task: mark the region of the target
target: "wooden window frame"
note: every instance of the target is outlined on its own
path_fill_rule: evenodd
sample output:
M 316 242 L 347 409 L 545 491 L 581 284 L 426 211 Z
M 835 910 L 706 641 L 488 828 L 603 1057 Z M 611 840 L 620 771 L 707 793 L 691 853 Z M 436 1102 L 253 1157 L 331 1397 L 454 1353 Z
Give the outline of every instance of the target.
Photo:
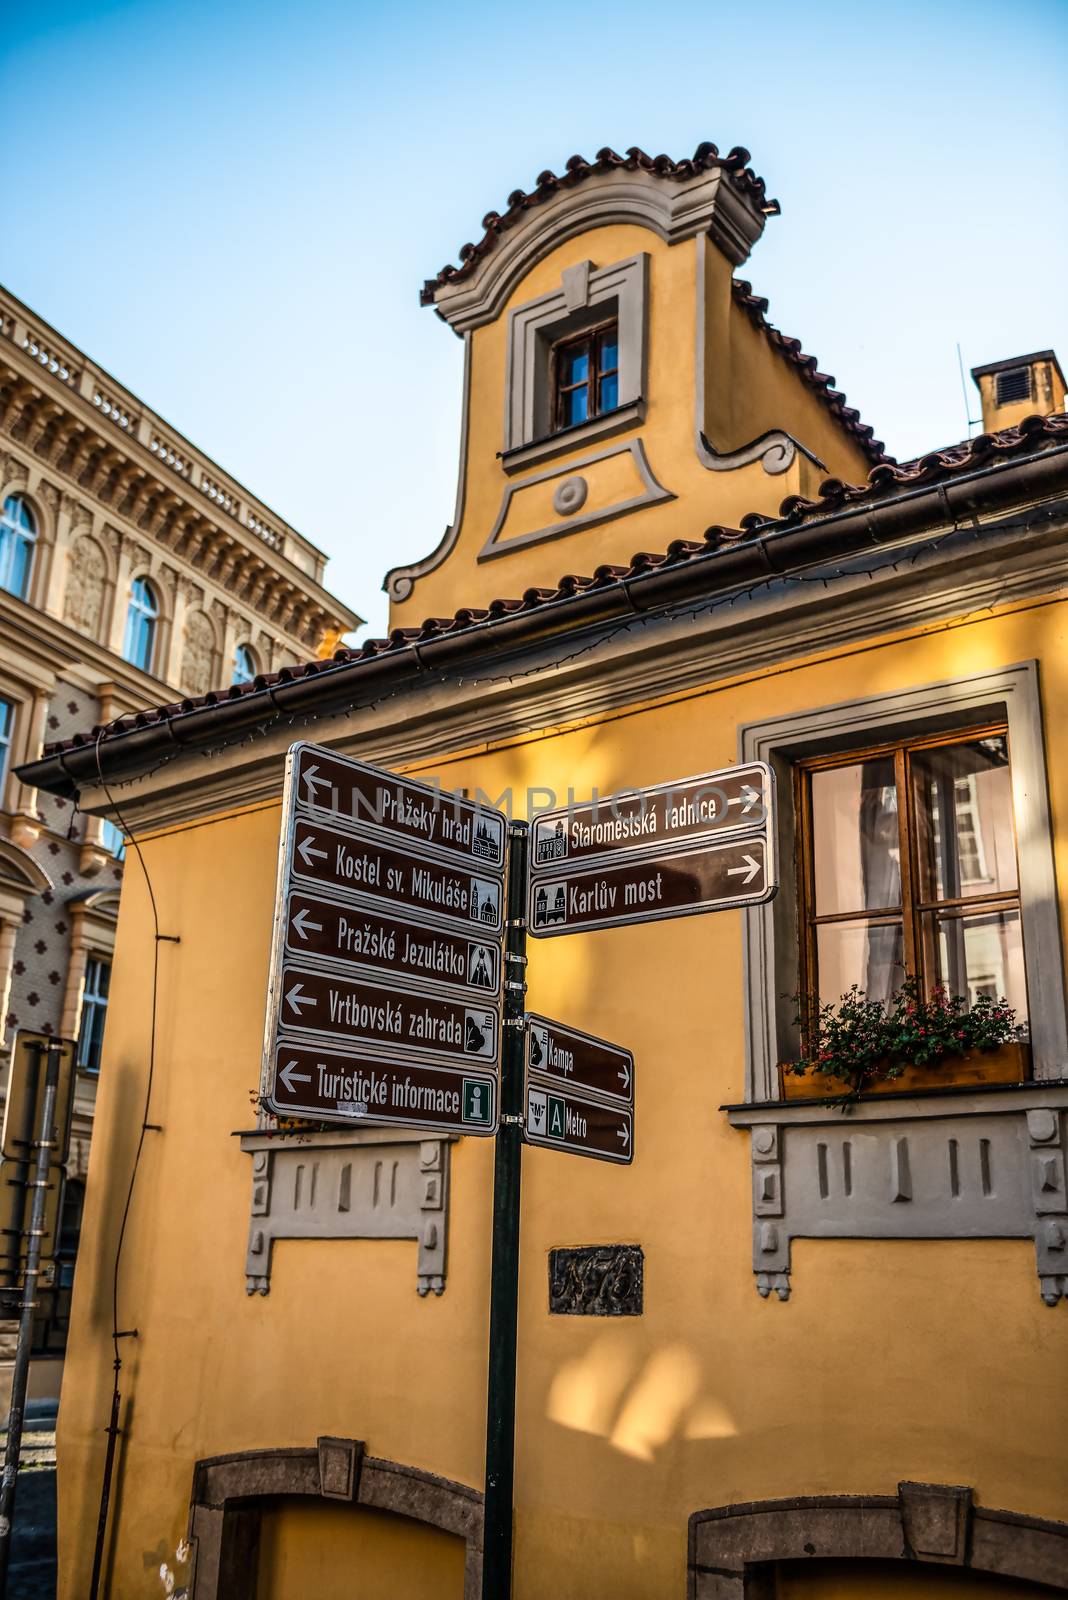
M 950 732 L 916 734 L 830 754 L 816 754 L 800 758 L 794 766 L 795 842 L 795 867 L 798 896 L 798 926 L 801 1030 L 804 1049 L 810 1048 L 819 1004 L 817 934 L 819 926 L 851 922 L 875 923 L 892 917 L 902 923 L 904 977 L 918 977 L 926 990 L 931 987 L 926 968 L 923 931 L 923 915 L 936 910 L 968 909 L 973 911 L 1008 906 L 1023 912 L 1019 851 L 1015 815 L 1011 816 L 1017 872 L 1016 889 L 922 901 L 920 894 L 919 834 L 914 786 L 910 779 L 910 758 L 914 752 L 976 742 L 987 737 L 1004 737 L 1008 749 L 1011 774 L 1012 751 L 1007 720 L 997 720 Z M 888 757 L 894 760 L 900 851 L 901 904 L 897 906 L 818 914 L 816 910 L 814 837 L 811 774 Z M 1024 977 L 1026 985 L 1027 969 L 1025 950 Z
M 550 348 L 549 379 L 554 431 L 559 432 L 572 427 L 578 427 L 611 413 L 601 408 L 601 388 L 603 379 L 615 376 L 617 383 L 617 405 L 609 409 L 618 409 L 619 362 L 619 317 L 613 316 L 580 331 L 569 333 L 554 342 Z M 568 350 L 582 345 L 589 346 L 589 375 L 583 382 L 567 385 L 561 384 L 562 359 Z M 577 422 L 565 422 L 564 417 L 564 397 L 581 388 L 592 391 L 592 405 L 588 405 L 586 417 Z M 600 372 L 599 349 L 602 338 L 610 330 L 614 331 L 617 351 L 616 366 Z

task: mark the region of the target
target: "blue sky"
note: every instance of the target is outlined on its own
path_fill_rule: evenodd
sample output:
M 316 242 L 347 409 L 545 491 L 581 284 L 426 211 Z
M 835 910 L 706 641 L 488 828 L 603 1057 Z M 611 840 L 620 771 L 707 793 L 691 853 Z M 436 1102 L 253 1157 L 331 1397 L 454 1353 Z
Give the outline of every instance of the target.
M 219 3 L 118 0 L 101 4 L 1 0 L 0 39 L 8 107 L 0 149 L 0 181 L 7 203 L 0 276 L 11 289 L 330 554 L 329 583 L 382 631 L 384 570 L 430 550 L 452 512 L 459 413 L 461 343 L 417 298 L 420 284 L 480 232 L 480 218 L 543 170 L 607 144 L 685 156 L 703 139 L 745 146 L 782 207 L 745 268 L 779 328 L 801 339 L 897 455 L 962 438 L 967 428 L 955 344 L 968 366 L 1052 345 L 1067 359 L 1068 7 L 1060 0 L 907 4 L 639 4 L 621 0 L 610 10 L 548 2 L 539 6 Z

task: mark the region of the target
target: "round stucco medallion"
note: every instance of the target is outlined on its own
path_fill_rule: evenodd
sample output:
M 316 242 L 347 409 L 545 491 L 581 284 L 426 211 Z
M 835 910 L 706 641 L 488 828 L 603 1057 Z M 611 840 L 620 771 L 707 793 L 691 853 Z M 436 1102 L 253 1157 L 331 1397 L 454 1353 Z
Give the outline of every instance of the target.
M 753 1144 L 759 1153 L 766 1154 L 770 1152 L 774 1145 L 774 1135 L 770 1129 L 758 1129 L 753 1136 Z
M 557 488 L 553 496 L 553 508 L 559 515 L 568 516 L 580 511 L 586 500 L 589 489 L 586 480 L 580 476 L 566 478 Z

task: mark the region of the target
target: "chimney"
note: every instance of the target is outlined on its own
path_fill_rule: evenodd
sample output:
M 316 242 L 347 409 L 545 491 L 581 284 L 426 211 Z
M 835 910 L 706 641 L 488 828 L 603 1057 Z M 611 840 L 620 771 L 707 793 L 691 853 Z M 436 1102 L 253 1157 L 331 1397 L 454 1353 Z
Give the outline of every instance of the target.
M 980 391 L 983 430 L 990 433 L 1010 426 L 1033 414 L 1046 415 L 1065 408 L 1066 383 L 1054 350 L 1045 350 L 973 368 L 971 374 Z

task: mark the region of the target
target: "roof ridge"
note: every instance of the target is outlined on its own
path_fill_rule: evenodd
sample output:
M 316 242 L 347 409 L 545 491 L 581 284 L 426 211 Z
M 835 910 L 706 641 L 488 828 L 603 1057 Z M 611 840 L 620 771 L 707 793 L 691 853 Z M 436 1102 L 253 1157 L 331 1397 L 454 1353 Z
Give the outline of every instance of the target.
M 735 185 L 749 195 L 768 216 L 780 213 L 779 201 L 767 198 L 765 182 L 749 167 L 750 153 L 744 147 L 735 146 L 723 157 L 711 141 L 701 141 L 692 157 L 676 160 L 664 154 L 651 157 L 638 146 L 630 146 L 623 156 L 607 145 L 598 151 L 592 163 L 577 153 L 568 158 L 560 175 L 547 168 L 539 174 L 531 191 L 516 188 L 509 194 L 505 212 L 489 211 L 482 220 L 483 236 L 477 243 L 467 242 L 458 249 L 459 265 L 445 264 L 435 276 L 426 280 L 420 293 L 420 305 L 433 305 L 437 289 L 467 279 L 503 233 L 516 224 L 530 207 L 548 200 L 560 190 L 571 188 L 592 176 L 619 170 L 644 171 L 656 177 L 682 182 L 710 170 L 721 169 Z
M 874 438 L 874 429 L 861 421 L 859 411 L 847 404 L 845 393 L 834 388 L 836 378 L 820 371 L 817 358 L 805 354 L 798 339 L 785 335 L 766 318 L 769 301 L 764 297 L 754 294 L 750 281 L 731 277 L 732 297 L 776 351 L 796 368 L 803 382 L 813 389 L 838 420 L 854 437 L 873 463 L 892 462 L 894 458 L 886 453 L 883 441 Z
M 343 665 L 382 656 L 445 635 L 459 634 L 518 613 L 573 600 L 590 591 L 629 581 L 647 572 L 709 558 L 780 529 L 868 501 L 875 505 L 892 500 L 894 489 L 934 485 L 976 466 L 1005 464 L 1022 451 L 1037 444 L 1068 444 L 1068 413 L 1034 414 L 999 432 L 980 435 L 900 464 L 887 460 L 875 464 L 863 486 L 828 477 L 820 486 L 818 501 L 794 494 L 781 501 L 778 517 L 753 511 L 742 518 L 740 527 L 709 526 L 700 540 L 676 538 L 662 554 L 638 551 L 627 566 L 602 565 L 590 576 L 571 574 L 561 577 L 554 589 L 530 588 L 519 598 L 497 598 L 484 606 L 459 608 L 451 618 L 428 617 L 420 627 L 397 627 L 384 639 L 367 639 L 352 647 L 342 646 L 332 655 L 256 676 L 252 681 L 121 716 L 84 734 L 43 746 L 42 757 L 87 746 L 122 733 L 167 722 L 177 715 L 243 699 L 255 693 L 269 692 L 274 685 L 316 675 Z

